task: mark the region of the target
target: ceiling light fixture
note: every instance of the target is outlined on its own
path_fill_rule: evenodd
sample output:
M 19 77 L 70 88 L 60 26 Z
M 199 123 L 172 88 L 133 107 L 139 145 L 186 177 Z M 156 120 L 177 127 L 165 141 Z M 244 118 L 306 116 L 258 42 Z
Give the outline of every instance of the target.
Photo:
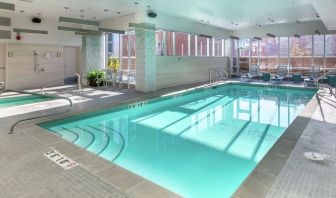
M 263 39 L 259 37 L 253 37 L 253 40 L 257 40 L 261 41 Z
M 235 36 L 230 36 L 231 39 L 236 40 L 240 40 L 240 38 Z
M 268 37 L 275 38 L 276 36 L 274 34 L 268 33 L 265 35 Z
M 315 31 L 315 35 L 321 35 L 320 31 L 316 30 Z
M 298 34 L 294 34 L 295 39 L 296 38 L 300 38 L 300 35 Z

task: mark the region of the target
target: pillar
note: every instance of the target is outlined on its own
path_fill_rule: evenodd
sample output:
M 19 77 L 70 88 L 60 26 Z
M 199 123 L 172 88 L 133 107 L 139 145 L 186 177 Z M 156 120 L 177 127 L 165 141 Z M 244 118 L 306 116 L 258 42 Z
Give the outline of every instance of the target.
M 136 40 L 136 90 L 142 92 L 149 92 L 156 91 L 156 66 L 155 43 L 155 25 L 146 23 L 140 24 L 133 24 L 135 28 Z

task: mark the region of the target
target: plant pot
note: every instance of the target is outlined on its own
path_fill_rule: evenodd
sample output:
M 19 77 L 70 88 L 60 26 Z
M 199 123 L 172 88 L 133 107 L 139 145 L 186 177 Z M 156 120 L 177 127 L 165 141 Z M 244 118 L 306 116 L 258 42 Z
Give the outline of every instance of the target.
M 89 87 L 90 86 L 95 87 L 99 86 L 98 85 L 95 80 L 88 80 Z

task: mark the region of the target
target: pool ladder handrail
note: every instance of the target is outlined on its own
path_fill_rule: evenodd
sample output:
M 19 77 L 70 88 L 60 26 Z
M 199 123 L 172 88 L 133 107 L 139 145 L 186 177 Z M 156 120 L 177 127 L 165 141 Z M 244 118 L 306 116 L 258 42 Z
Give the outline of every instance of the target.
M 228 79 L 229 78 L 229 74 L 224 69 L 224 67 L 211 67 L 209 70 L 209 83 L 212 84 L 220 81 L 224 81 Z M 215 73 L 215 78 L 213 81 L 213 73 Z
M 68 108 L 64 111 L 47 115 L 31 117 L 31 118 L 22 119 L 18 121 L 17 121 L 11 126 L 10 131 L 8 134 L 13 134 L 16 126 L 21 123 L 27 121 L 29 121 L 42 118 L 58 115 L 64 114 L 70 112 L 73 106 L 73 103 L 71 99 L 67 97 L 55 95 L 47 94 L 42 94 L 31 92 L 19 90 L 9 89 L 3 89 L 5 90 L 1 90 L 0 95 L 6 92 L 14 92 L 24 94 L 34 95 L 42 97 L 47 97 L 52 98 L 65 100 L 69 102 L 69 104 Z
M 76 73 L 75 73 L 57 80 L 41 88 L 41 93 L 43 94 L 45 93 L 45 89 L 50 87 L 51 86 L 63 81 L 67 78 L 74 77 L 76 76 L 77 78 L 77 84 L 79 92 L 79 95 L 81 95 L 82 88 L 81 85 L 81 78 L 80 74 Z
M 336 98 L 336 93 L 334 93 L 331 86 L 327 84 L 323 84 L 319 82 L 326 77 L 331 74 L 335 74 L 336 73 L 336 69 L 330 68 L 328 72 L 323 74 L 324 75 L 320 75 L 316 80 L 316 84 L 319 90 L 324 89 L 322 88 L 326 88 L 329 89 L 330 93 L 331 94 L 335 96 Z

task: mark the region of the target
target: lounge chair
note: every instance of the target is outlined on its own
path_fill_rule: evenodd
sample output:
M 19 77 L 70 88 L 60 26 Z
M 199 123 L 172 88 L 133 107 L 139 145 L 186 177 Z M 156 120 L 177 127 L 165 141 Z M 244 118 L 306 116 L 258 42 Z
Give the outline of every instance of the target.
M 318 85 L 318 80 L 319 80 L 318 78 L 320 74 L 320 66 L 312 66 L 309 68 L 308 77 L 304 79 L 304 86 L 307 87 L 317 87 Z
M 105 87 L 106 86 L 110 85 L 109 84 L 109 83 L 113 85 L 113 87 L 115 83 L 114 74 L 113 70 L 107 69 L 103 71 L 105 72 L 105 78 L 103 79 Z
M 250 72 L 242 75 L 241 76 L 241 80 L 239 81 L 244 82 L 249 82 L 255 77 L 260 77 L 259 70 L 259 65 L 254 65 L 250 67 L 249 71 Z
M 279 65 L 277 69 L 277 73 L 276 75 L 271 77 L 270 82 L 273 84 L 282 84 L 283 80 L 283 79 L 287 78 L 288 70 L 288 69 L 287 65 Z
M 124 75 L 123 71 L 118 71 L 116 74 L 116 82 L 118 85 L 122 84 L 126 84 L 128 87 L 129 90 L 131 85 L 135 85 L 136 81 L 136 75 L 135 71 L 130 71 L 126 74 L 128 75 Z

